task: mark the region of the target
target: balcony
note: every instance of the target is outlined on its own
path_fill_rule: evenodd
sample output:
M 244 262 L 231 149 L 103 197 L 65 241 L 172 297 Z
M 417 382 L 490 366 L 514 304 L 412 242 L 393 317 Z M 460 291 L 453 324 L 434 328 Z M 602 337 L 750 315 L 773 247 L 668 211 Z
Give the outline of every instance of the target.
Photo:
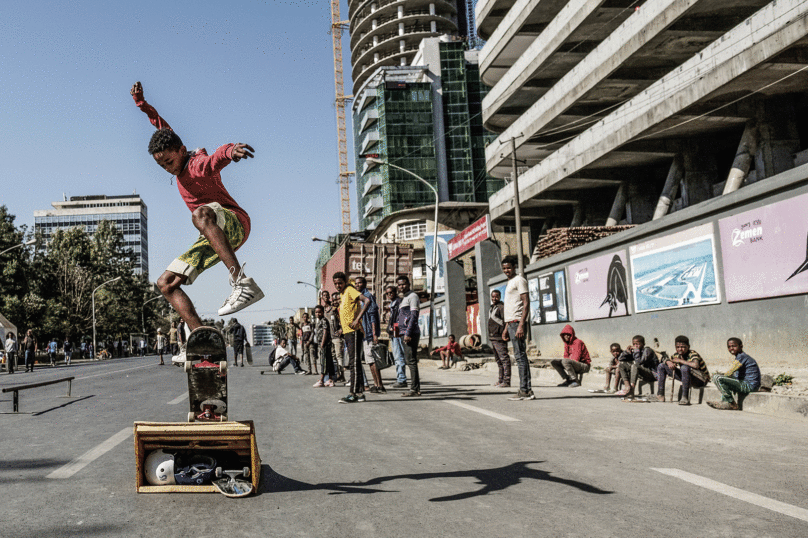
M 379 140 L 379 135 L 378 130 L 370 130 L 365 136 L 362 140 L 360 145 L 359 152 L 361 154 L 367 153 L 367 150 L 376 144 Z
M 381 187 L 382 183 L 382 178 L 380 173 L 374 173 L 367 176 L 365 184 L 363 191 L 363 196 L 367 196 L 371 192 Z
M 379 196 L 374 196 L 369 199 L 368 200 L 364 207 L 363 218 L 365 218 L 374 213 L 381 210 L 383 208 L 383 204 L 382 195 L 377 195 Z
M 357 111 L 361 111 L 365 109 L 370 103 L 374 102 L 377 96 L 377 90 L 375 88 L 364 90 L 358 100 L 356 106 Z
M 375 109 L 370 109 L 365 112 L 360 119 L 359 124 L 359 133 L 363 132 L 369 128 L 369 127 L 377 122 L 378 118 L 378 111 Z

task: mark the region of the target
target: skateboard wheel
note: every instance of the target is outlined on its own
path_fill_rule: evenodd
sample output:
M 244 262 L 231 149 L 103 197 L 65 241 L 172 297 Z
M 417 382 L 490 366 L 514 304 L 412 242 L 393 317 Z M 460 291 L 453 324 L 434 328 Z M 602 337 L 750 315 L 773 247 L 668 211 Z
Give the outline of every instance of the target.
M 221 467 L 216 467 L 214 473 L 216 478 L 221 478 L 223 474 L 222 469 Z
M 244 467 L 242 471 L 242 473 L 245 478 L 249 478 L 250 476 L 250 468 L 248 467 Z
M 195 416 L 194 412 L 189 412 L 187 416 L 187 421 L 190 422 L 194 422 L 195 420 Z
M 228 365 L 226 361 L 221 361 L 219 362 L 220 372 L 222 373 L 226 373 L 228 368 Z
M 192 367 L 192 363 L 190 361 L 186 361 L 184 364 L 184 369 L 187 373 L 188 372 L 190 371 Z
M 220 417 L 221 422 L 226 422 L 228 420 L 227 415 L 222 414 Z

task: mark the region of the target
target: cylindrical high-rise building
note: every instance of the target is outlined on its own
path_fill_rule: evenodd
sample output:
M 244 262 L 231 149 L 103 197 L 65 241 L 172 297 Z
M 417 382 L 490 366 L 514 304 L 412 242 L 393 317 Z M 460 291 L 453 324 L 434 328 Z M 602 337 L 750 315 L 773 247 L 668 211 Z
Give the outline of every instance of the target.
M 355 95 L 362 85 L 379 67 L 386 66 L 408 65 L 416 53 L 422 39 L 446 34 L 457 35 L 459 28 L 458 13 L 465 19 L 465 8 L 466 0 L 349 0 L 349 23 L 353 88 Z M 462 4 L 462 9 L 458 11 L 458 4 Z

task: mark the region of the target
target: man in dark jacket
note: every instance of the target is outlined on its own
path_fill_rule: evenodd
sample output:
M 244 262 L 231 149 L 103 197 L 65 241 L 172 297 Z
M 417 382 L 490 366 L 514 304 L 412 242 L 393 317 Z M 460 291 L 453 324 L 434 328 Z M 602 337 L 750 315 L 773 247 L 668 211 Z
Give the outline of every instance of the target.
M 591 360 L 588 350 L 584 342 L 575 336 L 575 332 L 571 325 L 566 325 L 560 334 L 561 337 L 564 342 L 564 359 L 551 360 L 551 364 L 561 376 L 565 380 L 557 386 L 563 386 L 576 387 L 580 386 L 577 380 L 578 374 L 589 371 Z
M 491 290 L 491 306 L 489 314 L 488 327 L 488 337 L 494 353 L 494 357 L 498 366 L 498 382 L 493 386 L 503 388 L 510 387 L 511 379 L 511 364 L 508 349 L 507 342 L 503 337 L 506 327 L 504 319 L 504 305 L 501 300 L 501 294 L 499 290 Z
M 645 345 L 645 338 L 641 335 L 636 335 L 632 340 L 632 354 L 633 360 L 629 362 L 623 362 L 620 367 L 620 371 L 624 384 L 628 387 L 617 393 L 618 396 L 625 396 L 630 399 L 634 397 L 636 384 L 638 377 L 642 377 L 645 382 L 652 383 L 656 381 L 657 369 L 659 362 L 655 352 L 650 348 Z
M 239 360 L 239 354 L 241 357 L 241 367 L 244 366 L 245 343 L 247 342 L 247 334 L 245 329 L 234 317 L 230 330 L 230 332 L 233 338 L 233 343 L 235 366 L 238 366 Z
M 393 285 L 388 285 L 385 290 L 386 296 L 389 301 L 390 315 L 388 322 L 387 332 L 390 341 L 396 369 L 396 383 L 392 386 L 395 388 L 406 388 L 407 384 L 405 355 L 404 351 L 401 345 L 401 341 L 397 338 L 399 333 L 398 320 L 399 310 L 401 299 L 398 295 L 397 287 Z

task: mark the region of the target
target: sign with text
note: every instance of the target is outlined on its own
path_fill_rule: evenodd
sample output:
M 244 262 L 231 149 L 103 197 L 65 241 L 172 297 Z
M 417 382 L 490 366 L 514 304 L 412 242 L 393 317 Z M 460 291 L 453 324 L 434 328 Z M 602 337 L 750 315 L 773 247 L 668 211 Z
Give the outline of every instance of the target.
M 489 216 L 487 214 L 459 233 L 448 243 L 448 251 L 449 259 L 453 259 L 458 256 L 463 254 L 474 247 L 478 243 L 491 237 L 491 230 Z
M 628 315 L 628 292 L 626 268 L 626 252 L 622 250 L 570 265 L 568 269 L 570 280 L 570 291 L 573 317 L 577 321 L 622 316 Z
M 718 220 L 722 249 L 724 282 L 728 302 L 804 293 L 808 292 L 808 253 L 806 247 L 808 240 L 808 221 L 805 217 L 808 193 Z
M 635 304 L 636 313 L 665 309 L 678 308 L 719 303 L 720 299 L 716 276 L 716 261 L 713 228 L 713 224 L 709 223 L 666 236 L 656 238 L 637 245 L 630 246 L 629 251 L 632 269 L 632 282 Z

